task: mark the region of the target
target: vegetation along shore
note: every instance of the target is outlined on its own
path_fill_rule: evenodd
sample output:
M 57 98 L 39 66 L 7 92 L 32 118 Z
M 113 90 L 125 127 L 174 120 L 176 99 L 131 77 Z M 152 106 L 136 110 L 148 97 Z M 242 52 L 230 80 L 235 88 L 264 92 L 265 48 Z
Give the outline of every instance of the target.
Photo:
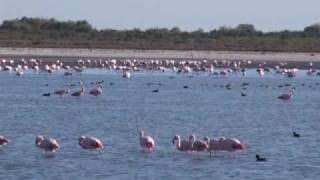
M 306 27 L 300 31 L 291 31 L 285 30 L 277 32 L 263 32 L 255 29 L 254 25 L 250 24 L 240 24 L 236 27 L 222 27 L 209 31 L 204 31 L 201 29 L 191 32 L 184 31 L 176 27 L 170 29 L 164 28 L 153 28 L 144 30 L 138 29 L 125 30 L 105 29 L 100 30 L 93 27 L 86 21 L 60 21 L 53 19 L 32 18 L 22 17 L 24 18 L 3 21 L 0 27 L 0 46 L 4 47 L 63 48 L 80 48 L 125 49 L 148 50 L 197 50 L 226 51 L 240 51 L 263 52 L 320 52 L 320 24 L 314 24 Z

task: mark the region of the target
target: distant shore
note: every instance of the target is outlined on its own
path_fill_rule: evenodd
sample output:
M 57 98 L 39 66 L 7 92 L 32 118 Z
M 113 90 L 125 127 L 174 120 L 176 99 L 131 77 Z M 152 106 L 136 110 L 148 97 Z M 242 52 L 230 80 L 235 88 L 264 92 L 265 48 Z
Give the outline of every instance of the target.
M 53 62 L 58 59 L 66 63 L 73 63 L 80 59 L 108 59 L 112 58 L 117 59 L 127 59 L 154 60 L 156 59 L 161 60 L 165 59 L 182 60 L 206 60 L 211 61 L 215 60 L 219 61 L 224 60 L 234 61 L 249 60 L 253 62 L 252 66 L 257 66 L 258 64 L 265 63 L 272 65 L 286 62 L 289 67 L 296 67 L 303 68 L 308 66 L 309 62 L 313 62 L 316 67 L 320 65 L 320 53 L 310 53 L 266 52 L 260 52 L 214 51 L 202 51 L 180 50 L 129 50 L 125 49 L 121 50 L 115 49 L 75 49 L 43 48 L 0 48 L 0 58 L 10 58 L 16 60 L 23 58 L 30 58 L 41 59 L 45 62 Z

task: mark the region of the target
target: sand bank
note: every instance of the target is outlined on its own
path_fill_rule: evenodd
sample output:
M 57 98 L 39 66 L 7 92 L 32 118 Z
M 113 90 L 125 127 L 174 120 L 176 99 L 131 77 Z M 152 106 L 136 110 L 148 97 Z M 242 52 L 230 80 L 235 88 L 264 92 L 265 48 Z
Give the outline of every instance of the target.
M 98 58 L 114 58 L 121 59 L 125 58 L 132 59 L 159 59 L 198 60 L 246 60 L 250 60 L 257 63 L 262 62 L 276 63 L 283 62 L 287 62 L 293 64 L 299 64 L 313 62 L 317 64 L 320 63 L 320 53 L 291 53 L 267 52 L 263 53 L 259 52 L 247 52 L 225 51 L 199 51 L 183 50 L 185 51 L 177 50 L 125 50 L 111 49 L 69 49 L 47 48 L 0 48 L 0 58 L 22 58 L 20 57 L 29 58 L 41 58 L 45 61 L 49 61 L 59 59 L 66 62 L 74 61 L 80 58 L 86 59 L 91 58 L 91 59 Z

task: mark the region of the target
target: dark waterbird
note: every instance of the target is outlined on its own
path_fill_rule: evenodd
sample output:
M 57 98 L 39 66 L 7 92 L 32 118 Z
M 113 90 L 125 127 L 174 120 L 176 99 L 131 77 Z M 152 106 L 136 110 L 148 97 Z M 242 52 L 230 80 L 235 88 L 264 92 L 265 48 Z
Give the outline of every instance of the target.
M 186 89 L 188 88 L 189 88 L 189 87 L 185 85 L 185 86 L 182 87 Z
M 293 137 L 299 138 L 300 136 L 301 135 L 295 132 L 293 132 Z
M 152 92 L 159 92 L 159 89 L 154 89 L 156 90 L 152 90 Z
M 232 89 L 232 83 L 230 83 L 225 86 L 228 90 Z
M 248 95 L 244 94 L 246 93 L 241 92 L 241 96 L 243 96 L 243 97 Z
M 46 93 L 42 94 L 42 96 L 50 96 L 52 94 L 50 93 Z
M 260 155 L 256 154 L 256 161 L 262 161 L 260 162 L 264 161 L 268 161 L 264 158 L 260 157 Z

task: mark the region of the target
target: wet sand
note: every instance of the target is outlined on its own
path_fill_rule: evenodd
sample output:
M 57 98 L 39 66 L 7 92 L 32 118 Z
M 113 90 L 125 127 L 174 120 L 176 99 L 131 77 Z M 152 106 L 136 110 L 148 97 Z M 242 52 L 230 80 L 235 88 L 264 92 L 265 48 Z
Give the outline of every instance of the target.
M 260 64 L 265 62 L 269 66 L 277 65 L 282 62 L 286 62 L 288 63 L 287 67 L 307 68 L 309 66 L 309 62 L 313 62 L 315 67 L 320 67 L 320 53 L 294 53 L 264 52 L 266 53 L 258 52 L 247 52 L 225 51 L 195 51 L 187 50 L 183 51 L 173 50 L 132 50 L 100 49 L 66 49 L 44 48 L 0 48 L 0 58 L 10 58 L 16 60 L 23 58 L 32 58 L 41 59 L 45 62 L 53 62 L 58 59 L 67 64 L 73 64 L 79 59 L 108 59 L 112 58 L 119 59 L 133 59 L 148 60 L 157 59 L 159 60 L 163 59 L 184 60 L 217 60 L 219 61 L 224 60 L 235 61 L 248 60 L 252 61 L 251 67 L 256 67 Z

